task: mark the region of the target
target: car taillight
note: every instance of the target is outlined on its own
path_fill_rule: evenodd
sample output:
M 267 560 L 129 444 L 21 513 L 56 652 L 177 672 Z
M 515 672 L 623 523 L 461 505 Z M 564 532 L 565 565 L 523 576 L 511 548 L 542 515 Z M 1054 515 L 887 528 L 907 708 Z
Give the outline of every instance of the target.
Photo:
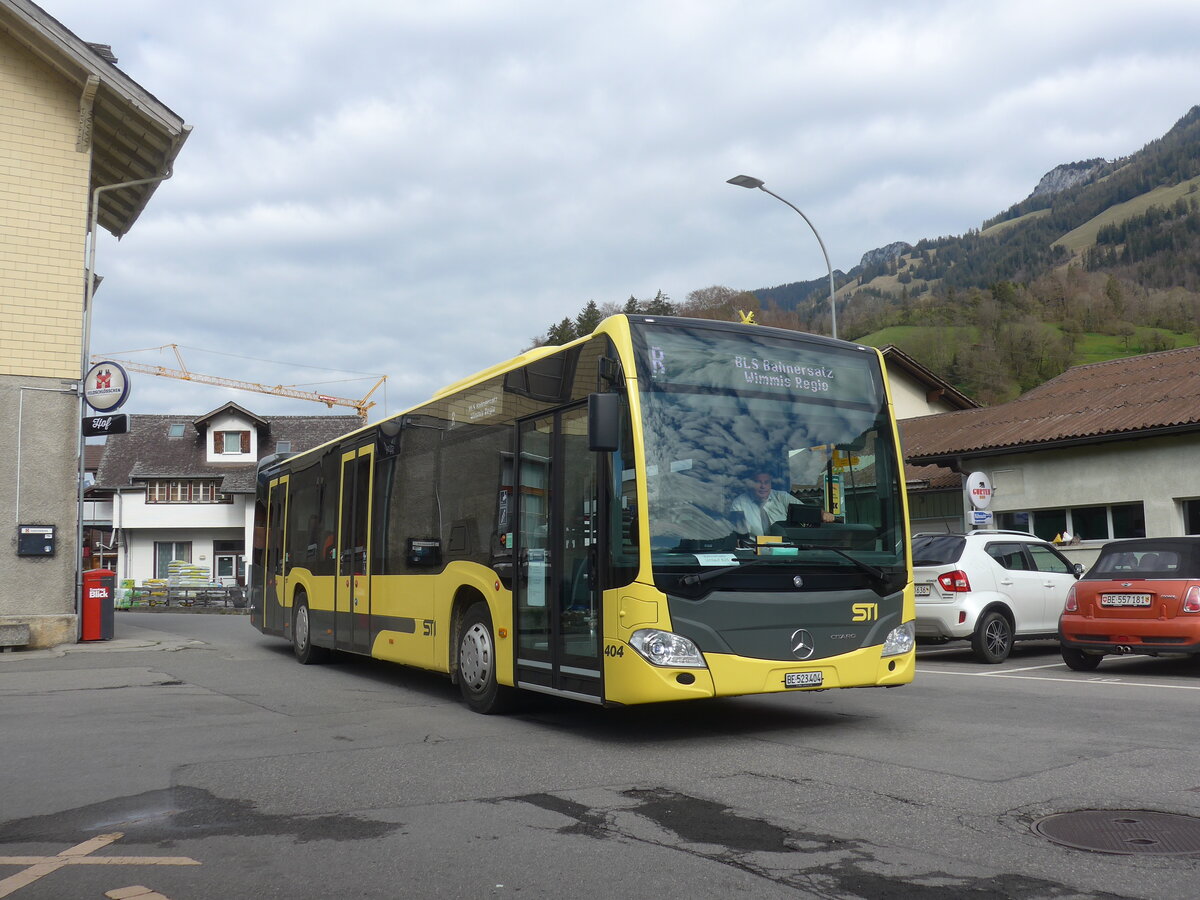
M 1182 612 L 1187 613 L 1200 613 L 1200 585 L 1193 585 L 1188 590 L 1185 596 L 1182 607 Z
M 1075 585 L 1071 585 L 1066 598 L 1063 612 L 1078 612 L 1078 603 L 1076 595 L 1076 589 Z
M 955 571 L 944 573 L 938 577 L 938 583 L 944 591 L 951 592 L 969 592 L 971 589 L 967 574 L 961 570 L 955 570 Z

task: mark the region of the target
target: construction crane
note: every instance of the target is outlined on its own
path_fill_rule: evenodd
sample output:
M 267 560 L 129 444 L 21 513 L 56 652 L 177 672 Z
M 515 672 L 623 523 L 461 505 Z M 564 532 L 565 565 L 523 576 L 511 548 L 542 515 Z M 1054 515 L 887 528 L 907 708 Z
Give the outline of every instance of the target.
M 144 350 L 120 351 L 124 353 L 137 353 L 152 350 L 160 351 L 170 349 L 174 352 L 179 368 L 175 369 L 157 365 L 152 365 L 110 355 L 92 357 L 92 362 L 112 361 L 131 371 L 245 391 L 261 393 L 323 403 L 330 408 L 337 406 L 353 408 L 358 416 L 366 423 L 369 409 L 376 405 L 374 401 L 368 402 L 371 395 L 388 380 L 386 375 L 381 376 L 366 394 L 358 400 L 300 390 L 293 386 L 278 385 L 270 386 L 264 384 L 190 372 L 185 364 L 177 344 L 168 344 Z

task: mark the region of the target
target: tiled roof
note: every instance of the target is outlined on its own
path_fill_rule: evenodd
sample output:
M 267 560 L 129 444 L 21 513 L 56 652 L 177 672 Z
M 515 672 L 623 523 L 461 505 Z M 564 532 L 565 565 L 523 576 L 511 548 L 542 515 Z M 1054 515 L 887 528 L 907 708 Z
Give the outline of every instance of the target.
M 918 464 L 973 452 L 1026 450 L 1200 428 L 1200 347 L 1192 347 L 1074 367 L 1013 401 L 993 407 L 959 411 L 905 420 L 899 424 L 906 461 Z
M 97 477 L 97 487 L 112 490 L 128 487 L 137 482 L 152 478 L 222 478 L 221 491 L 225 493 L 252 493 L 255 489 L 256 465 L 245 463 L 206 463 L 207 431 L 199 432 L 190 424 L 199 417 L 194 414 L 173 415 L 131 415 L 129 434 L 107 437 Z M 267 424 L 259 429 L 259 458 L 270 455 L 279 441 L 290 441 L 292 453 L 310 449 L 359 427 L 362 421 L 356 416 L 267 416 L 260 419 Z M 170 424 L 187 424 L 183 437 L 171 438 L 168 434 Z
M 905 464 L 904 471 L 906 484 L 910 493 L 914 491 L 958 489 L 962 487 L 963 476 L 951 469 L 936 465 L 925 465 L 919 466 Z

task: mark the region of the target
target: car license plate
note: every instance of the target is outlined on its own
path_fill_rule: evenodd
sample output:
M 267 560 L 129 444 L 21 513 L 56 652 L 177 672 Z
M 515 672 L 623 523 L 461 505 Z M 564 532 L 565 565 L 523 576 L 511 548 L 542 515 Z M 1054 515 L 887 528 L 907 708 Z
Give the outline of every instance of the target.
M 931 596 L 931 585 L 927 583 L 919 583 L 915 585 L 915 597 Z
M 1147 594 L 1119 593 L 1121 594 L 1102 594 L 1100 606 L 1105 607 L 1150 607 L 1152 602 L 1151 595 Z
M 816 672 L 807 672 L 785 673 L 785 687 L 805 687 L 820 686 L 823 682 L 823 673 L 818 671 Z

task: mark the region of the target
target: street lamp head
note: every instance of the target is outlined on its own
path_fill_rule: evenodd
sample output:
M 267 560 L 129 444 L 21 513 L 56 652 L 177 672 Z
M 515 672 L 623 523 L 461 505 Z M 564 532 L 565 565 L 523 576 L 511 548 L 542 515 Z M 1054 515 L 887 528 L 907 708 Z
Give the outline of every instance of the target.
M 764 183 L 762 180 L 746 175 L 738 175 L 728 180 L 727 183 L 734 185 L 752 189 L 763 187 Z

